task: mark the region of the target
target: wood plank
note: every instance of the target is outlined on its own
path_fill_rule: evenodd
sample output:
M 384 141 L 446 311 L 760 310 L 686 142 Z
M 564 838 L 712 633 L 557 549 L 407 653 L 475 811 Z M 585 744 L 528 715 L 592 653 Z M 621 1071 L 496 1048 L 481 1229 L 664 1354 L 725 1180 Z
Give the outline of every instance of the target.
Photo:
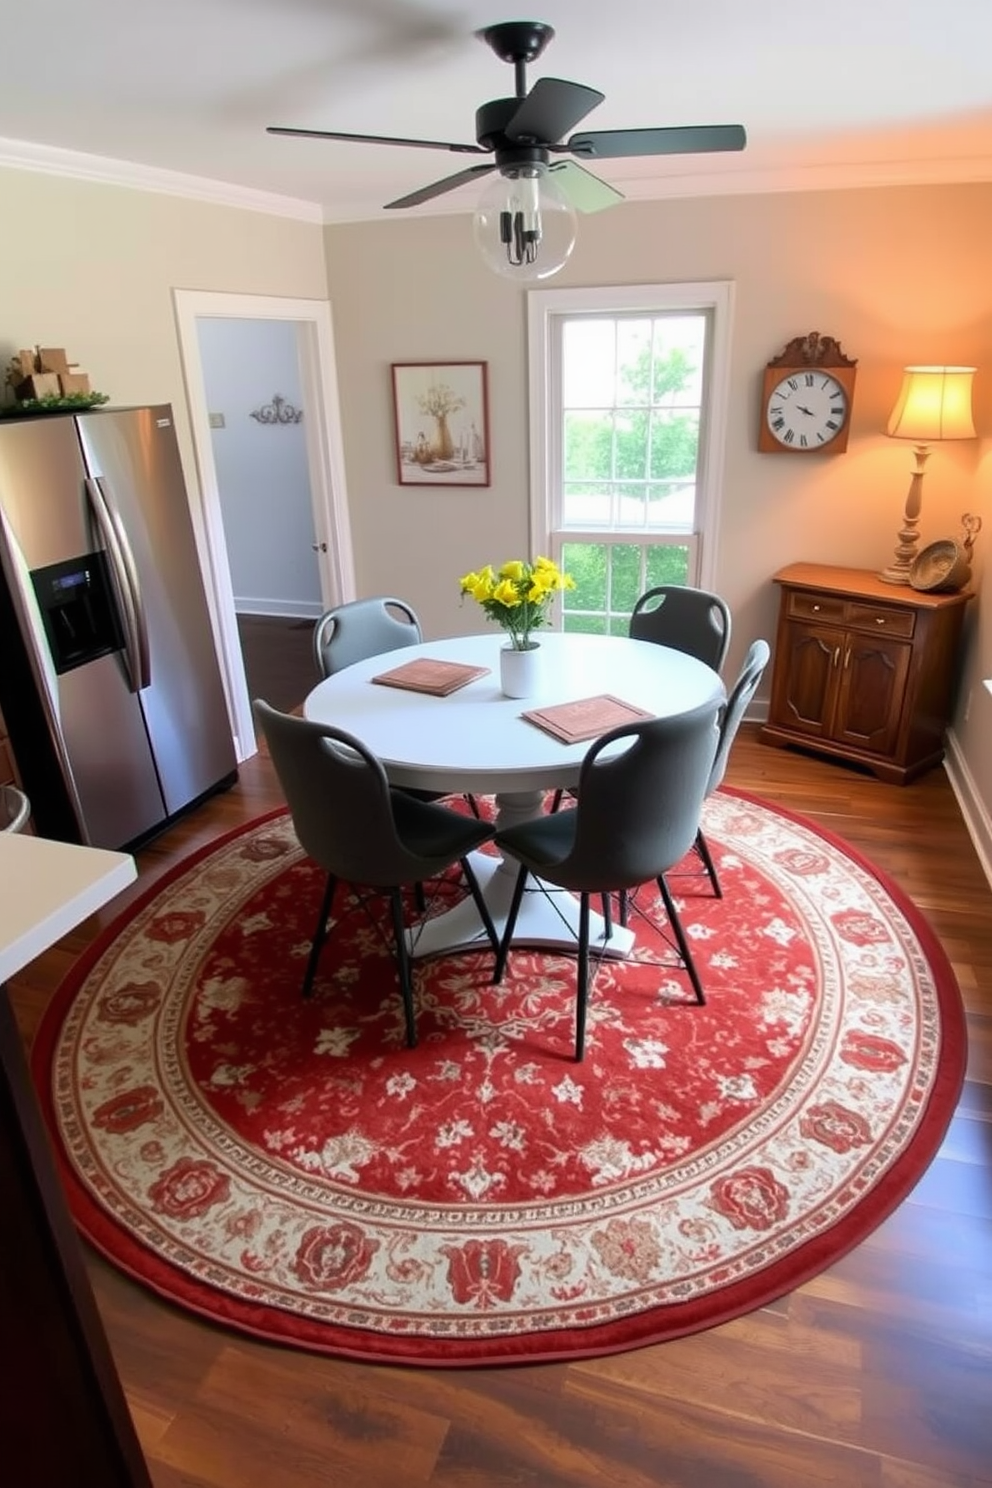
M 204 1454 L 216 1463 L 210 1479 L 235 1488 L 269 1488 L 280 1480 L 301 1486 L 349 1482 L 394 1488 L 397 1460 L 402 1462 L 403 1483 L 430 1483 L 449 1423 L 416 1401 L 399 1402 L 376 1388 L 377 1372 L 373 1369 L 368 1380 L 352 1366 L 330 1358 L 313 1357 L 303 1377 L 296 1356 L 285 1350 L 238 1341 L 221 1348 L 197 1392 L 197 1409 L 176 1419 L 156 1445 L 156 1454 L 169 1463 L 201 1471 Z M 292 1476 L 287 1476 L 287 1463 L 272 1461 L 272 1440 L 293 1442 Z M 255 1401 L 252 1430 L 243 1430 L 245 1401 Z M 390 1442 L 394 1457 L 383 1457 L 382 1442 Z

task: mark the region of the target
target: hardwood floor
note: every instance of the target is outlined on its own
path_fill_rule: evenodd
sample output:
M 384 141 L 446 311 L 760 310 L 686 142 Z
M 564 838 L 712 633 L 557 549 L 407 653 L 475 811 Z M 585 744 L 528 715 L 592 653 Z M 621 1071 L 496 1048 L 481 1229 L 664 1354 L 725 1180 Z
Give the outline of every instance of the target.
M 291 711 L 317 682 L 318 676 L 312 652 L 313 621 L 281 616 L 238 615 L 238 628 L 250 697 L 263 699 L 281 711 Z
M 951 957 L 968 1011 L 970 1052 L 967 1084 L 939 1156 L 898 1211 L 847 1257 L 776 1303 L 721 1327 L 671 1343 L 572 1364 L 436 1371 L 366 1365 L 284 1349 L 222 1330 L 171 1307 L 90 1253 L 89 1266 L 104 1321 L 156 1488 L 384 1488 L 418 1483 L 434 1488 L 607 1488 L 798 1488 L 802 1485 L 876 1488 L 988 1488 L 992 1483 L 992 899 L 945 776 L 939 768 L 907 787 L 884 785 L 852 769 L 760 745 L 747 725 L 736 743 L 727 780 L 809 817 L 849 841 L 893 877 L 924 912 Z M 269 762 L 258 756 L 242 768 L 240 783 L 142 851 L 139 891 L 187 852 L 279 801 Z M 62 974 L 110 914 L 106 910 L 33 964 L 10 987 L 26 1039 Z

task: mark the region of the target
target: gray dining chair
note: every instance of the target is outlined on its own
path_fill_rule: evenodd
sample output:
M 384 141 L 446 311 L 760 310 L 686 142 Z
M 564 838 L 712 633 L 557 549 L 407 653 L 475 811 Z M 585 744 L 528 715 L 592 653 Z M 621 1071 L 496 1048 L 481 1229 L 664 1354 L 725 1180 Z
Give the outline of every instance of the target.
M 695 587 L 678 585 L 661 585 L 648 590 L 638 598 L 629 622 L 629 634 L 631 638 L 668 646 L 693 656 L 718 671 L 723 665 L 731 639 L 732 620 L 728 605 L 720 596 Z
M 739 674 L 721 711 L 719 722 L 719 740 L 706 792 L 707 797 L 719 787 L 725 775 L 731 749 L 743 719 L 760 682 L 770 657 L 770 647 L 764 639 L 756 639 L 750 646 Z M 701 826 L 694 845 L 702 861 L 716 897 L 722 897 L 722 890 L 716 868 Z
M 718 716 L 718 744 L 706 791 L 707 798 L 718 788 L 724 778 L 732 745 L 769 660 L 770 648 L 765 640 L 759 639 L 752 642 L 739 674 Z M 722 899 L 723 893 L 716 867 L 701 824 L 693 845 L 716 897 Z M 629 900 L 625 891 L 618 895 L 618 918 L 622 926 L 627 924 Z
M 13 784 L 0 785 L 0 831 L 14 833 L 22 832 L 28 822 L 31 812 L 30 801 L 23 791 Z
M 679 585 L 662 585 L 649 589 L 638 598 L 628 626 L 629 638 L 667 646 L 692 656 L 719 672 L 724 662 L 731 639 L 732 619 L 728 604 L 718 595 L 694 587 Z M 566 791 L 557 788 L 552 797 L 550 811 L 556 814 Z M 624 902 L 621 898 L 621 919 Z
M 528 875 L 579 895 L 578 958 L 576 988 L 575 1060 L 583 1059 L 589 976 L 589 920 L 591 895 L 603 899 L 607 938 L 610 932 L 609 894 L 636 888 L 652 879 L 657 882 L 682 966 L 688 976 L 698 1004 L 705 1003 L 705 993 L 665 877 L 693 846 L 718 741 L 718 699 L 683 714 L 627 724 L 598 738 L 584 755 L 574 809 L 544 815 L 496 833 L 496 845 L 520 865 L 492 980 L 502 981 Z
M 313 653 L 318 672 L 325 679 L 349 666 L 388 651 L 419 644 L 423 637 L 417 614 L 406 601 L 390 596 L 380 596 L 347 602 L 326 611 L 315 624 L 313 635 Z M 407 788 L 405 793 L 419 800 L 432 802 L 444 799 L 447 793 Z M 465 798 L 474 816 L 480 817 L 479 805 L 470 793 Z
M 408 1046 L 417 1044 L 411 968 L 401 890 L 405 885 L 419 885 L 459 863 L 494 952 L 499 940 L 467 855 L 494 836 L 494 826 L 451 808 L 418 800 L 391 788 L 380 760 L 361 741 L 345 731 L 280 712 L 261 699 L 252 703 L 256 719 L 264 736 L 302 848 L 328 875 L 301 989 L 305 998 L 311 995 L 338 883 L 350 883 L 370 917 L 368 889 L 388 895 Z
M 313 634 L 314 660 L 321 677 L 328 677 L 357 662 L 388 651 L 421 643 L 422 633 L 418 618 L 409 603 L 395 597 L 381 596 L 347 602 L 327 610 L 315 624 Z

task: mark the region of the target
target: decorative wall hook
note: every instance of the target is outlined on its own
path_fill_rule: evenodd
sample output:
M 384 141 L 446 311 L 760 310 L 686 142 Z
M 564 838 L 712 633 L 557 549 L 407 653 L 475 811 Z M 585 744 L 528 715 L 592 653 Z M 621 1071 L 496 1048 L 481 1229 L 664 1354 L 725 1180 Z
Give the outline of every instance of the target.
M 279 394 L 275 394 L 270 403 L 251 411 L 250 417 L 262 424 L 295 424 L 301 422 L 303 415 L 303 409 L 298 409 Z

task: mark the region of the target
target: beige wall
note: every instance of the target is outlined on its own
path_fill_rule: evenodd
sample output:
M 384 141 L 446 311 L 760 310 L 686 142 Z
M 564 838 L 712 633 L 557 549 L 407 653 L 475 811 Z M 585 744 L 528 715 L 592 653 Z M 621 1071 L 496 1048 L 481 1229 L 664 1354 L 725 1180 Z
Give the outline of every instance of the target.
M 116 405 L 171 401 L 175 409 L 188 481 L 193 485 L 195 476 L 172 299 L 173 288 L 326 299 L 327 289 L 320 229 L 314 225 L 174 197 L 0 167 L 0 364 L 4 369 L 13 351 L 38 344 L 63 347 L 90 377 L 93 388 L 107 392 Z
M 324 228 L 222 206 L 0 168 L 0 359 L 34 343 L 64 346 L 115 403 L 173 402 L 190 482 L 196 483 L 170 292 L 185 288 L 332 300 L 359 592 L 398 591 L 417 605 L 429 636 L 482 628 L 479 613 L 459 606 L 456 575 L 480 563 L 522 553 L 528 549 L 528 455 L 525 292 L 487 272 L 472 245 L 469 218 L 402 215 L 372 224 Z M 775 567 L 797 558 L 882 567 L 891 554 L 912 466 L 911 449 L 883 433 L 906 361 L 975 363 L 977 423 L 988 440 L 934 449 L 926 476 L 922 532 L 925 541 L 955 533 L 963 510 L 981 512 L 988 528 L 977 540 L 978 576 L 992 533 L 992 283 L 986 252 L 992 237 L 992 185 L 633 203 L 582 221 L 574 258 L 552 286 L 724 278 L 735 282 L 731 402 L 716 581 L 734 608 L 736 638 L 728 666 L 735 668 L 752 636 L 773 633 Z M 423 359 L 485 360 L 489 365 L 494 484 L 485 490 L 398 487 L 393 462 L 390 362 Z M 837 337 L 859 364 L 850 448 L 842 457 L 759 456 L 755 442 L 762 368 L 792 336 L 814 329 Z M 992 594 L 970 606 L 969 641 L 956 732 L 987 812 L 992 814 L 992 698 L 978 683 L 992 674 Z
M 716 573 L 736 619 L 728 671 L 735 671 L 751 638 L 774 635 L 776 592 L 769 575 L 797 558 L 880 569 L 891 557 L 913 466 L 911 446 L 883 434 L 907 362 L 976 364 L 975 423 L 992 437 L 992 283 L 987 248 L 992 232 L 992 185 L 737 197 L 631 204 L 580 221 L 579 241 L 569 266 L 544 287 L 728 278 L 735 284 L 730 415 Z M 485 627 L 477 611 L 459 608 L 456 576 L 481 564 L 523 554 L 528 546 L 526 291 L 487 272 L 472 245 L 469 217 L 409 218 L 326 228 L 328 277 L 335 324 L 359 592 L 400 592 L 416 605 L 429 636 Z M 491 488 L 458 490 L 398 487 L 392 458 L 391 361 L 480 359 L 489 363 L 493 482 Z M 844 456 L 758 455 L 756 438 L 763 367 L 793 336 L 812 330 L 835 336 L 859 363 L 850 444 Z M 933 449 L 925 481 L 922 542 L 959 533 L 962 511 L 981 512 L 988 526 L 976 549 L 979 584 L 983 554 L 992 539 L 992 455 L 979 440 Z M 988 811 L 992 808 L 992 698 L 976 682 L 992 675 L 992 593 L 969 607 L 970 648 L 956 727 Z

